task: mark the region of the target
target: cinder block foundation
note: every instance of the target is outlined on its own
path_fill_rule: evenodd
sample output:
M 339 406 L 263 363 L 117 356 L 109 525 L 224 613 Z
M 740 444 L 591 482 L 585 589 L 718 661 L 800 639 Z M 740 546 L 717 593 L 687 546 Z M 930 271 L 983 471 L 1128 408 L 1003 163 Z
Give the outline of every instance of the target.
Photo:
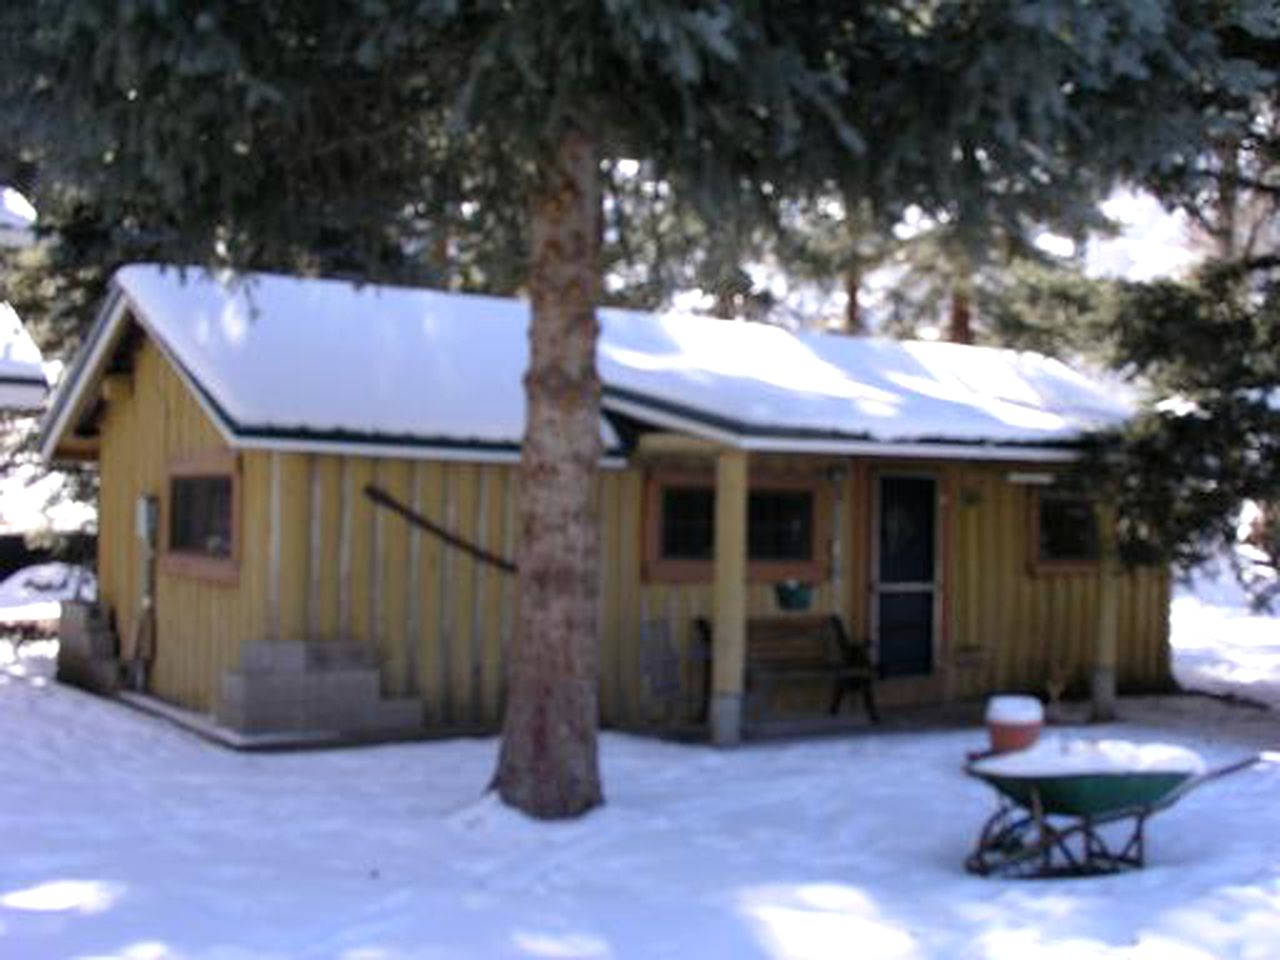
M 422 730 L 423 708 L 419 699 L 382 699 L 376 658 L 369 649 L 356 643 L 292 641 L 251 641 L 243 644 L 240 668 L 223 674 L 221 695 L 216 714 L 219 725 L 244 735 L 287 734 L 326 734 L 338 737 L 369 738 L 410 734 Z

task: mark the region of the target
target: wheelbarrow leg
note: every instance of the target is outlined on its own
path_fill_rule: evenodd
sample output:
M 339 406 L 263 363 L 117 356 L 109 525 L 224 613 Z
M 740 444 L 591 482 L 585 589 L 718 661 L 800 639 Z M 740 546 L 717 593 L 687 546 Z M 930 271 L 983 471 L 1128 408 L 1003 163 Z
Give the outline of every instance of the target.
M 1049 875 L 1052 871 L 1052 857 L 1055 840 L 1052 835 L 1052 829 L 1044 815 L 1041 797 L 1038 789 L 1033 788 L 1031 792 L 1032 806 L 1032 814 L 1035 820 L 1037 827 L 1041 864 L 1040 869 L 1041 875 Z
M 1117 859 L 1128 865 L 1140 868 L 1144 866 L 1145 856 L 1145 822 L 1148 814 L 1143 812 L 1137 814 L 1134 819 L 1134 826 L 1128 839 Z

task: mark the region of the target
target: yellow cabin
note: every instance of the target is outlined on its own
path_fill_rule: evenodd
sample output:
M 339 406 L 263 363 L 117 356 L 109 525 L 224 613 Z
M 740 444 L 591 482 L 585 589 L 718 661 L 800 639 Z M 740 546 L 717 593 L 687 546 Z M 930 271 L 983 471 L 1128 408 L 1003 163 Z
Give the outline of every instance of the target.
M 93 332 L 51 405 L 42 442 L 47 459 L 96 461 L 100 473 L 99 611 L 74 611 L 63 630 L 111 638 L 91 646 L 114 682 L 189 715 L 203 715 L 231 742 L 277 737 L 356 738 L 496 729 L 503 705 L 504 657 L 515 635 L 515 579 L 504 565 L 513 555 L 528 307 L 514 300 L 259 274 L 234 278 L 141 265 L 120 270 Z M 977 347 L 792 333 L 776 327 L 703 318 L 601 310 L 600 370 L 604 381 L 600 673 L 601 723 L 627 729 L 710 733 L 724 743 L 762 719 L 823 714 L 832 686 L 820 671 L 754 691 L 752 632 L 760 622 L 810 624 L 834 615 L 850 641 L 869 650 L 881 705 L 941 703 L 1013 689 L 1055 696 L 1113 672 L 1122 690 L 1168 686 L 1168 571 L 1121 569 L 1107 559 L 1106 510 L 1060 480 L 1085 432 L 1121 421 L 1132 409 L 1123 393 L 1039 355 Z

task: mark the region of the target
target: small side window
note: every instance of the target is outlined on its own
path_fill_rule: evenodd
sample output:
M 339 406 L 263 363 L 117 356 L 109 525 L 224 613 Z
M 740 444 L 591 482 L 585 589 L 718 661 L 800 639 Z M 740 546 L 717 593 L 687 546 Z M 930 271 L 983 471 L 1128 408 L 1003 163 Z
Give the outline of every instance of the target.
M 226 475 L 186 476 L 172 478 L 170 488 L 170 548 L 173 552 L 225 559 L 232 556 L 232 478 Z
M 1099 535 L 1094 502 L 1086 497 L 1063 493 L 1040 492 L 1037 497 L 1035 530 L 1036 558 L 1038 565 L 1044 567 L 1076 567 L 1090 565 L 1096 562 L 1099 556 Z
M 218 451 L 174 463 L 170 469 L 164 507 L 163 527 L 165 538 L 162 566 L 167 572 L 200 578 L 230 581 L 238 576 L 239 477 L 238 464 L 234 453 Z

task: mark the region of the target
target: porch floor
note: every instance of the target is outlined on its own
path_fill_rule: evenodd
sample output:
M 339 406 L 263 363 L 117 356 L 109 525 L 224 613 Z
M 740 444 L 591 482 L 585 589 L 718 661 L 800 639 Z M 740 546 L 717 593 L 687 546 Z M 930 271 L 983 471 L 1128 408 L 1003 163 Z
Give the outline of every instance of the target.
M 846 710 L 837 716 L 793 713 L 761 718 L 743 718 L 743 742 L 756 742 L 841 736 L 855 734 L 876 735 L 964 729 L 971 728 L 979 737 L 984 723 L 986 699 L 958 701 L 943 704 L 879 707 L 881 721 L 873 724 L 861 710 Z M 1046 710 L 1046 726 L 1068 725 L 1077 726 L 1089 723 L 1090 705 L 1088 699 L 1062 702 Z M 706 742 L 708 735 L 706 726 L 690 723 L 658 733 L 664 738 L 690 742 Z

